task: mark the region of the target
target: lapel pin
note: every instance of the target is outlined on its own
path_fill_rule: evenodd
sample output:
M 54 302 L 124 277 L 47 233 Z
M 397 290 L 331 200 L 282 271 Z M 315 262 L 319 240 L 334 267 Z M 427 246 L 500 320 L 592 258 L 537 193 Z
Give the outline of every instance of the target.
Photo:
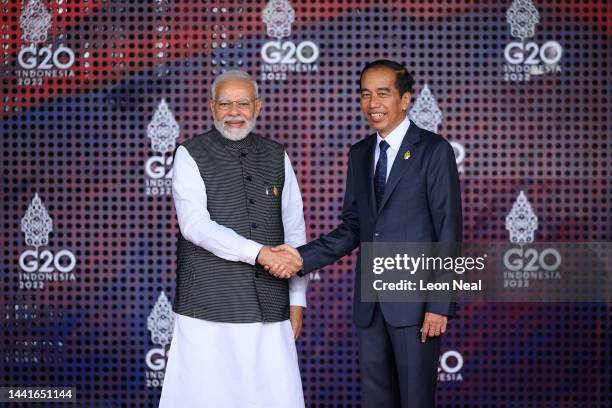
M 403 160 L 408 160 L 411 156 L 411 154 L 409 150 L 408 150 L 404 153 L 403 158 Z
M 280 194 L 279 193 L 277 186 L 273 186 L 272 189 L 272 195 L 276 197 Z

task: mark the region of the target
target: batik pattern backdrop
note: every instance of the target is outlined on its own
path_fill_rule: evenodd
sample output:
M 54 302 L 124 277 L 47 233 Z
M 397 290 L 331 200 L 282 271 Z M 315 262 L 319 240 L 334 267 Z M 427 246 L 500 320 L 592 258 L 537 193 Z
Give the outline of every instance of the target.
M 154 406 L 159 398 L 172 326 L 171 304 L 175 291 L 175 248 L 178 229 L 170 192 L 172 153 L 177 144 L 209 129 L 213 122 L 207 105 L 212 78 L 227 69 L 245 69 L 259 81 L 263 106 L 256 131 L 287 146 L 302 190 L 309 238 L 315 238 L 337 226 L 342 202 L 349 146 L 371 132 L 359 111 L 358 74 L 366 62 L 385 57 L 405 63 L 417 79 L 410 115 L 421 126 L 437 131 L 453 143 L 461 176 L 465 242 L 509 242 L 511 229 L 538 243 L 611 241 L 609 173 L 610 151 L 611 8 L 607 1 L 444 1 L 384 2 L 238 1 L 234 2 L 11 0 L 1 2 L 0 58 L 2 77 L 1 292 L 1 386 L 75 386 L 79 406 Z M 443 341 L 438 398 L 439 406 L 604 407 L 612 402 L 612 308 L 606 303 L 463 303 Z M 360 387 L 356 336 L 351 321 L 354 257 L 347 257 L 313 275 L 302 334 L 297 344 L 307 406 L 360 406 Z

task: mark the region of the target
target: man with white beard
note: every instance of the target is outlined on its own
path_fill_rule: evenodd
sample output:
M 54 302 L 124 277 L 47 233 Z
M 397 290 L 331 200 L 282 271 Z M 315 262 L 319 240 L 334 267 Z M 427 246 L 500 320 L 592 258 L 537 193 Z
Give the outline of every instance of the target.
M 177 251 L 177 290 L 174 304 L 175 324 L 159 407 L 277 407 L 281 408 L 304 407 L 304 403 L 295 343 L 300 331 L 308 281 L 296 276 L 286 279 L 302 266 L 301 258 L 289 252 L 272 252 L 271 247 L 286 243 L 295 247 L 306 243 L 302 198 L 290 161 L 281 144 L 251 133 L 262 106 L 256 82 L 244 71 L 229 71 L 214 79 L 210 104 L 215 129 L 185 142 L 176 149 L 173 167 L 173 196 L 180 230 Z M 275 265 L 287 265 L 282 268 L 273 268 L 277 276 L 265 271 Z

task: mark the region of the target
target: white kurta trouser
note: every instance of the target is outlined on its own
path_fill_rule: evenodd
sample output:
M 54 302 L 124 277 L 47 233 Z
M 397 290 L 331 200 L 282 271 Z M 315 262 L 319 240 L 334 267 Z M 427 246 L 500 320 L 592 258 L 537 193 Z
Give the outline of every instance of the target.
M 259 407 L 272 408 L 304 408 L 304 402 L 296 349 L 293 334 L 289 320 L 271 323 L 247 323 L 241 324 L 212 322 L 176 314 L 174 329 L 159 407 L 164 408 L 188 408 L 192 407 L 235 408 Z

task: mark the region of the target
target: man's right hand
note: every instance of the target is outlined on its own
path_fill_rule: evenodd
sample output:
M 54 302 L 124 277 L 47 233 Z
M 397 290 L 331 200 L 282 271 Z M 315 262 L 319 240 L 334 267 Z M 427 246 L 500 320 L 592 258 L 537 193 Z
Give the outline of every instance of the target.
M 303 263 L 302 259 L 297 250 L 286 244 L 284 244 L 273 248 L 266 246 L 262 248 L 257 258 L 257 263 L 263 266 L 271 274 L 279 278 L 288 279 L 295 275 L 302 267 Z

